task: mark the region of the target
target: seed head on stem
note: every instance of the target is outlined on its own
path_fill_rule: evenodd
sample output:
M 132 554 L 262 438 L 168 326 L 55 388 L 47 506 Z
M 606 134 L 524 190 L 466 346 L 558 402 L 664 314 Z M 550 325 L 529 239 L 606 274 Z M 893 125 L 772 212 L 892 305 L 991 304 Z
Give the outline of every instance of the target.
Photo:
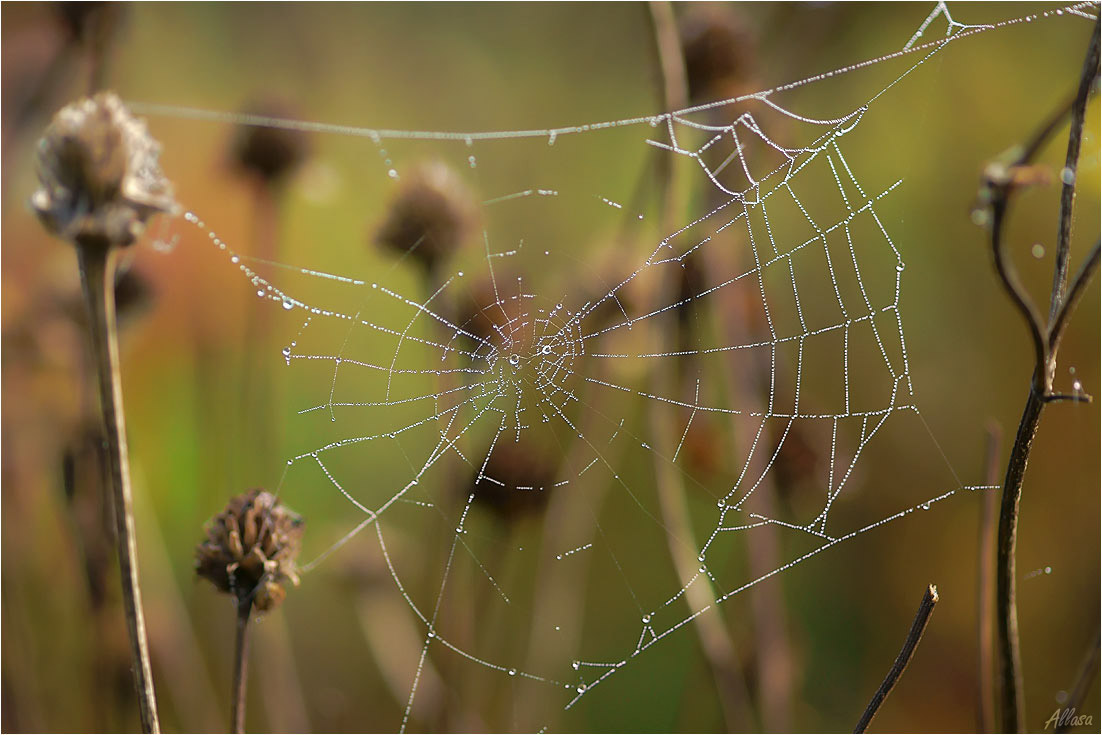
M 133 244 L 153 214 L 175 210 L 172 188 L 159 167 L 160 146 L 148 133 L 145 123 L 133 117 L 114 93 L 104 93 L 69 104 L 56 114 L 37 146 L 38 187 L 30 201 L 45 229 L 76 246 L 89 320 L 88 325 L 98 377 L 116 523 L 116 543 L 142 728 L 146 732 L 160 731 L 140 591 L 117 336 L 115 293 L 116 250 Z
M 196 571 L 199 576 L 212 582 L 219 591 L 234 595 L 237 603 L 235 658 L 230 721 L 234 732 L 244 732 L 248 649 L 247 627 L 252 610 L 266 612 L 278 606 L 286 596 L 285 583 L 298 584 L 295 560 L 299 552 L 304 528 L 302 519 L 279 503 L 276 496 L 261 489 L 254 489 L 231 498 L 225 509 L 207 524 L 207 538 L 196 548 Z

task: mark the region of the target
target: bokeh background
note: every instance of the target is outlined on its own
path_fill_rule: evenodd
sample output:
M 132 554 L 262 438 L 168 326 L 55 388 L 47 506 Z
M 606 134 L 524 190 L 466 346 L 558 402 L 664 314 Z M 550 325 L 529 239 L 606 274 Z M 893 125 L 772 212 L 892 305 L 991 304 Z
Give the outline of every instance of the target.
M 475 131 L 543 128 L 641 116 L 663 111 L 650 12 L 646 4 L 217 5 L 137 4 L 76 9 L 42 4 L 3 5 L 3 582 L 3 728 L 9 731 L 132 730 L 137 722 L 111 547 L 104 542 L 97 423 L 74 252 L 46 235 L 29 210 L 35 141 L 58 107 L 100 85 L 131 101 L 229 112 L 276 107 L 281 116 L 375 128 Z M 423 685 L 410 727 L 435 730 L 597 730 L 850 729 L 896 654 L 926 583 L 936 582 L 942 599 L 914 661 L 873 726 L 875 730 L 974 730 L 980 701 L 977 593 L 984 494 L 967 494 L 851 540 L 755 586 L 721 608 L 746 703 L 734 715 L 696 634 L 687 628 L 565 714 L 442 651 L 429 656 L 436 682 Z M 877 191 L 904 180 L 877 210 L 907 262 L 901 306 L 921 422 L 906 423 L 863 455 L 843 513 L 860 525 L 951 489 L 953 469 L 967 484 L 984 482 L 986 434 L 994 428 L 1003 462 L 1028 388 L 1031 355 L 1026 331 L 996 282 L 982 231 L 970 218 L 983 165 L 1033 131 L 1075 88 L 1092 25 L 1067 14 L 988 32 L 951 44 L 877 102 L 844 149 Z M 121 336 L 141 568 L 164 729 L 217 732 L 228 721 L 233 605 L 193 576 L 193 552 L 205 521 L 245 487 L 277 487 L 288 457 L 317 442 L 322 429 L 296 413 L 326 399 L 328 377 L 289 369 L 280 355 L 303 321 L 255 295 L 255 288 L 197 231 L 176 220 L 157 224 L 126 257 Z M 355 135 L 305 134 L 303 161 L 272 187 L 243 172 L 232 155 L 239 128 L 171 114 L 147 116 L 178 198 L 242 254 L 392 284 L 404 293 L 427 295 L 415 261 L 371 244 L 395 190 L 375 143 Z M 365 533 L 319 565 L 255 631 L 248 728 L 259 731 L 385 731 L 399 728 L 423 635 Z M 1096 405 L 1060 403 L 1047 408 L 1027 474 L 1019 539 L 1019 610 L 1030 729 L 1039 729 L 1062 699 L 1099 627 L 1099 413 Z M 932 4 L 764 4 L 673 8 L 682 27 L 713 23 L 735 47 L 729 94 L 769 88 L 893 52 L 906 43 Z M 586 134 L 571 142 L 474 146 L 484 183 L 553 181 L 565 191 L 643 192 L 644 210 L 656 213 L 656 150 L 639 144 L 642 136 Z M 587 270 L 618 273 L 658 231 L 621 235 L 604 211 L 579 209 L 566 220 L 526 220 L 542 211 L 506 210 L 505 221 L 558 241 L 577 269 L 546 274 L 567 283 Z M 1053 184 L 1022 193 L 1010 225 L 1010 249 L 1031 293 L 1047 302 L 1059 191 Z M 777 96 L 777 101 L 825 119 L 851 110 L 919 60 L 914 54 Z M 291 483 L 284 499 L 308 520 L 307 559 L 320 554 L 361 519 L 331 484 Z M 1099 393 L 1099 289 L 1089 288 L 1062 347 L 1057 385 Z M 1089 106 L 1072 247 L 1075 263 L 1099 236 L 1099 105 Z M 444 531 L 397 524 L 390 529 L 406 559 L 440 559 Z M 430 144 L 387 145 L 399 171 L 439 156 L 461 169 L 468 151 Z M 959 23 L 989 23 L 1057 6 L 950 4 Z M 359 469 L 383 484 L 409 474 L 399 456 Z M 497 653 L 521 662 L 527 632 L 505 629 Z M 593 566 L 575 593 L 600 600 L 603 567 Z M 480 518 L 483 532 L 537 535 L 538 522 L 501 532 L 500 520 Z M 1056 136 L 1041 160 L 1058 173 L 1067 139 Z M 798 126 L 780 123 L 766 131 L 779 140 L 799 138 Z M 464 625 L 479 635 L 478 598 L 471 595 Z M 360 414 L 338 433 L 369 433 L 371 418 Z M 586 635 L 602 635 L 601 610 L 588 608 Z M 1081 712 L 1101 717 L 1097 681 Z M 688 210 L 708 201 L 685 183 Z M 477 237 L 456 258 L 478 261 Z M 810 438 L 807 462 L 821 461 L 822 448 Z M 440 576 L 412 575 L 427 590 Z M 670 590 L 668 569 L 654 587 Z

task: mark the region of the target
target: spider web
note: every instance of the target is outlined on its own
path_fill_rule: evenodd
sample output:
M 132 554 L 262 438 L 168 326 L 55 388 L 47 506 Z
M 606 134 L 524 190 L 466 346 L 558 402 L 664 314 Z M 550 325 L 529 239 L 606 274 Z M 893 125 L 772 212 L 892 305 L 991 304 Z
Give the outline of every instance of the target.
M 304 570 L 308 572 L 352 541 L 363 554 L 373 545 L 424 637 L 400 726 L 408 728 L 421 692 L 442 677 L 473 677 L 492 687 L 507 681 L 520 729 L 541 728 L 659 645 L 747 589 L 849 539 L 962 493 L 993 489 L 953 479 L 928 495 L 872 517 L 849 496 L 889 491 L 862 486 L 860 460 L 890 433 L 923 427 L 904 336 L 903 291 L 907 260 L 878 210 L 906 184 L 854 161 L 847 145 L 883 96 L 952 41 L 1004 27 L 1070 13 L 1093 20 L 1098 6 L 1082 4 L 985 26 L 961 25 L 940 2 L 898 53 L 766 91 L 677 112 L 575 127 L 473 134 L 374 130 L 225 114 L 218 119 L 367 137 L 379 155 L 380 173 L 399 187 L 416 162 L 432 158 L 449 164 L 480 199 L 478 234 L 443 269 L 418 282 L 402 267 L 363 277 L 259 260 L 234 251 L 194 212 L 184 216 L 213 242 L 257 292 L 299 321 L 281 359 L 317 396 L 298 412 L 317 442 L 288 458 L 279 493 L 340 493 L 354 519 Z M 814 118 L 784 95 L 844 74 L 882 72 L 855 100 L 838 99 L 839 114 Z M 751 572 L 744 551 L 764 529 L 782 534 L 784 556 L 764 574 Z M 683 188 L 688 218 L 671 227 L 667 196 L 652 173 L 656 158 Z M 802 450 L 823 458 L 799 478 L 790 476 Z M 135 105 L 137 111 L 204 117 L 204 112 Z M 635 150 L 635 163 L 610 162 L 608 151 Z

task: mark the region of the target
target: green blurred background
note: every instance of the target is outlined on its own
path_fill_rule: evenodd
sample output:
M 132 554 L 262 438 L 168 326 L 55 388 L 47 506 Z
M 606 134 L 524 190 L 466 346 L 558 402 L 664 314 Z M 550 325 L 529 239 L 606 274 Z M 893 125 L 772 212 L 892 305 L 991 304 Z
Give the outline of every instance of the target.
M 29 210 L 35 141 L 55 109 L 86 92 L 92 75 L 130 101 L 234 112 L 275 97 L 297 118 L 375 128 L 462 131 L 541 129 L 654 114 L 662 107 L 649 10 L 643 3 L 462 5 L 138 4 L 115 7 L 102 29 L 77 38 L 54 6 L 3 5 L 3 726 L 5 730 L 129 730 L 137 728 L 115 572 L 101 533 L 94 406 L 73 249 L 46 236 Z M 915 660 L 873 726 L 879 730 L 959 731 L 977 727 L 977 575 L 983 494 L 964 494 L 842 544 L 760 584 L 720 607 L 751 705 L 732 721 L 690 626 L 643 655 L 564 714 L 561 701 L 434 647 L 410 727 L 419 730 L 593 730 L 850 729 L 893 659 L 926 584 L 936 582 L 942 599 Z M 1031 355 L 1026 331 L 996 283 L 983 233 L 969 219 L 983 165 L 1031 132 L 1075 87 L 1092 24 L 1067 14 L 976 35 L 949 45 L 875 103 L 843 148 L 872 193 L 904 180 L 876 209 L 906 262 L 901 307 L 921 422 L 909 417 L 864 452 L 840 513 L 859 527 L 957 486 L 983 483 L 986 430 L 1000 426 L 1003 462 L 1028 388 Z M 326 401 L 331 375 L 285 366 L 279 350 L 298 335 L 303 318 L 265 302 L 203 235 L 179 220 L 158 224 L 126 258 L 135 282 L 121 337 L 143 588 L 164 729 L 217 732 L 227 723 L 233 605 L 193 577 L 193 551 L 206 520 L 245 487 L 279 485 L 287 458 L 317 445 L 334 430 L 296 412 Z M 254 632 L 249 730 L 397 730 L 424 635 L 393 584 L 369 531 L 319 565 Z M 309 157 L 277 191 L 265 193 L 231 164 L 232 125 L 159 115 L 147 118 L 180 201 L 243 255 L 271 247 L 276 261 L 385 283 L 405 294 L 428 296 L 412 262 L 370 245 L 395 186 L 375 144 L 363 136 L 308 135 Z M 1046 410 L 1027 475 L 1019 539 L 1019 610 L 1030 729 L 1039 729 L 1059 703 L 1099 625 L 1099 415 L 1096 405 L 1054 404 Z M 542 186 L 629 201 L 641 188 L 646 225 L 631 231 L 603 209 L 565 197 L 553 208 L 485 208 L 486 227 L 557 243 L 560 266 L 538 276 L 567 293 L 590 270 L 623 277 L 658 240 L 654 150 L 634 128 L 556 142 L 476 143 L 478 197 Z M 769 88 L 899 50 L 930 11 L 932 4 L 764 4 L 673 8 L 683 24 L 712 12 L 742 30 L 741 91 Z M 1011 222 L 1009 246 L 1032 294 L 1047 301 L 1059 190 L 1053 184 L 1022 193 Z M 775 96 L 778 103 L 824 119 L 853 110 L 921 58 L 913 54 Z M 306 559 L 323 552 L 361 519 L 332 485 L 291 477 L 283 487 L 286 502 L 308 519 Z M 1091 285 L 1062 347 L 1057 386 L 1099 393 L 1099 289 Z M 412 517 L 385 527 L 409 565 L 416 598 L 431 600 L 451 532 Z M 1097 238 L 1099 215 L 1099 105 L 1089 106 L 1072 247 L 1075 262 Z M 601 619 L 607 568 L 598 565 L 577 579 L 584 639 L 639 635 L 620 618 Z M 364 455 L 341 469 L 382 485 L 376 504 L 411 476 L 404 458 Z M 462 145 L 387 141 L 396 168 L 439 157 L 460 170 L 469 152 Z M 512 619 L 478 645 L 519 666 L 526 658 L 527 629 Z M 480 632 L 478 576 L 459 571 L 455 629 Z M 990 23 L 1055 6 L 951 4 L 959 23 Z M 503 529 L 480 517 L 488 563 L 501 546 L 540 536 L 538 520 Z M 639 552 L 656 560 L 652 595 L 675 590 L 664 543 Z M 780 142 L 806 144 L 808 130 L 781 120 L 765 131 Z M 611 499 L 600 521 L 611 535 L 633 533 Z M 374 432 L 371 415 L 355 414 L 334 436 Z M 1043 164 L 1059 172 L 1066 144 L 1059 135 L 1044 151 Z M 411 313 L 368 302 L 380 321 L 408 319 Z M 830 188 L 804 191 L 810 209 L 838 197 Z M 468 480 L 436 476 L 433 487 L 443 498 Z M 701 536 L 710 498 L 688 503 Z M 698 215 L 705 201 L 694 179 L 684 194 Z M 357 298 L 323 290 L 317 294 L 347 309 Z M 1097 681 L 1082 712 L 1100 717 Z M 477 237 L 457 261 L 479 263 Z M 294 277 L 272 268 L 263 276 L 295 285 Z M 742 460 L 723 454 L 719 478 Z M 335 353 L 338 336 L 314 346 Z M 926 38 L 945 33 L 939 18 Z

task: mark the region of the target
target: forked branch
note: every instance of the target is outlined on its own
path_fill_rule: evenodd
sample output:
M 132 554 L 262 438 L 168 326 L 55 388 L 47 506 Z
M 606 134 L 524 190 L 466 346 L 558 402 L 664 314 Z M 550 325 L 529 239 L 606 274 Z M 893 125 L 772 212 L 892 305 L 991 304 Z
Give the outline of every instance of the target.
M 988 165 L 981 197 L 990 205 L 991 244 L 996 270 L 1009 297 L 1027 322 L 1034 348 L 1035 364 L 1030 386 L 1004 479 L 997 544 L 997 590 L 998 670 L 1001 729 L 1019 733 L 1025 725 L 1016 602 L 1015 553 L 1019 506 L 1026 467 L 1044 406 L 1051 401 L 1070 399 L 1088 402 L 1091 397 L 1078 393 L 1071 395 L 1053 392 L 1058 348 L 1069 319 L 1088 282 L 1099 268 L 1099 243 L 1095 245 L 1072 282 L 1070 289 L 1066 289 L 1076 169 L 1083 133 L 1086 103 L 1099 75 L 1099 35 L 1097 22 L 1088 47 L 1076 95 L 1047 121 L 1027 144 L 1012 149 L 1005 162 Z M 1012 195 L 1033 179 L 1029 167 L 1033 159 L 1070 114 L 1072 120 L 1065 166 L 1060 176 L 1063 182 L 1055 268 L 1047 326 L 1040 312 L 1023 288 L 1005 252 L 1003 232 Z

